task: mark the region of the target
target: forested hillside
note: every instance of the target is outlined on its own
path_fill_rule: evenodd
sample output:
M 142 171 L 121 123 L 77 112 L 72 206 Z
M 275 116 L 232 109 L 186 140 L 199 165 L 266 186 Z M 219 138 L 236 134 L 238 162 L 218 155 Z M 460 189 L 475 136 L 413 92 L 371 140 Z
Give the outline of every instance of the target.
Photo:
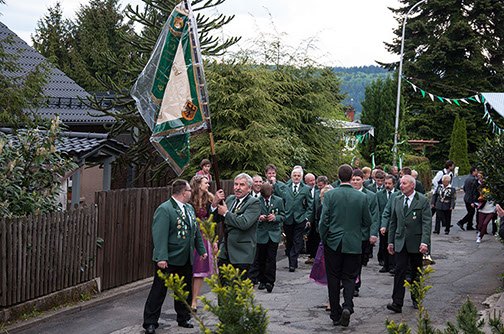
M 372 66 L 350 67 L 347 68 L 343 67 L 336 67 L 332 69 L 339 74 L 343 82 L 342 85 L 342 92 L 349 96 L 343 101 L 343 105 L 350 105 L 352 97 L 354 100 L 354 107 L 356 111 L 356 118 L 359 118 L 362 107 L 361 103 L 364 99 L 365 95 L 365 88 L 374 80 L 380 77 L 384 79 L 392 73 L 387 70 L 374 65 Z

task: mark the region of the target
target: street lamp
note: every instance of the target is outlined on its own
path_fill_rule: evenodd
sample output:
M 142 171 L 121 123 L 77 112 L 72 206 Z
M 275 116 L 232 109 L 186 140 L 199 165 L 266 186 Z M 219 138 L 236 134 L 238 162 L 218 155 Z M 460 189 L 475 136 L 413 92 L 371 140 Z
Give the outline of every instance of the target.
M 411 7 L 405 16 L 402 28 L 401 48 L 400 53 L 400 60 L 398 76 L 398 86 L 397 95 L 396 114 L 395 124 L 394 145 L 394 152 L 393 165 L 397 165 L 398 151 L 398 139 L 399 117 L 400 108 L 401 90 L 401 80 L 403 60 L 404 45 L 405 33 L 405 28 L 408 17 L 413 10 L 415 8 L 422 3 L 426 2 L 428 0 L 421 0 Z

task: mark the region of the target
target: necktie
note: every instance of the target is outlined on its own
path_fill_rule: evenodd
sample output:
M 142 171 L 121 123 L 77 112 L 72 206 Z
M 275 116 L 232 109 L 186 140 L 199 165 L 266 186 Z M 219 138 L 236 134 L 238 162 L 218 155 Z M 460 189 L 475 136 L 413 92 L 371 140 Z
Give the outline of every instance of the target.
M 184 205 L 184 213 L 187 221 L 188 221 L 190 227 L 192 225 L 191 222 L 190 216 L 189 216 L 186 205 Z
M 294 185 L 294 194 L 295 196 L 298 192 L 297 189 L 297 185 Z
M 407 196 L 405 199 L 405 202 L 403 210 L 404 216 L 406 216 L 408 209 L 408 202 L 409 198 Z
M 237 199 L 234 204 L 231 210 L 231 212 L 235 213 L 238 206 L 239 200 Z
M 391 192 L 389 191 L 387 191 L 387 198 L 388 200 L 391 194 Z
M 266 200 L 265 201 L 266 205 L 265 203 L 267 211 L 269 212 L 269 200 L 270 199 Z

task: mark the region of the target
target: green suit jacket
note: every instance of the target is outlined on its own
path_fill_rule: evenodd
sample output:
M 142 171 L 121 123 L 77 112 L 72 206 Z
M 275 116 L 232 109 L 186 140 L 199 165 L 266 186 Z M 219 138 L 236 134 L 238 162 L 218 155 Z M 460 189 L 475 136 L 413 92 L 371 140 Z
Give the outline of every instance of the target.
M 281 239 L 281 227 L 283 223 L 285 216 L 284 206 L 282 198 L 272 195 L 270 198 L 270 202 L 269 207 L 266 207 L 264 198 L 260 198 L 260 203 L 261 211 L 260 215 L 268 215 L 271 213 L 275 215 L 275 221 L 258 221 L 257 232 L 257 244 L 266 244 L 270 240 L 275 243 L 280 243 Z
M 363 187 L 362 192 L 367 196 L 372 222 L 371 226 L 363 229 L 362 241 L 369 240 L 371 235 L 377 237 L 379 236 L 378 232 L 380 223 L 380 218 L 376 198 L 376 194 L 368 189 Z
M 387 232 L 388 231 L 392 214 L 393 211 L 395 207 L 394 202 L 395 204 L 394 198 L 397 196 L 401 195 L 401 192 L 394 189 L 394 192 L 392 192 L 386 205 L 381 216 L 381 228 L 385 227 Z M 386 198 L 386 193 L 385 196 Z
M 284 224 L 287 225 L 303 223 L 308 220 L 312 217 L 313 204 L 312 203 L 313 200 L 310 191 L 310 187 L 300 183 L 298 189 L 298 193 L 294 195 L 292 186 L 285 185 L 282 190 L 282 195 L 280 196 L 284 199 L 285 211 L 285 217 Z
M 430 248 L 432 222 L 431 207 L 429 201 L 426 196 L 416 192 L 410 206 L 405 215 L 403 210 L 404 206 L 404 194 L 394 197 L 395 206 L 392 215 L 388 237 L 388 243 L 394 245 L 394 252 L 400 252 L 405 246 L 409 253 L 420 253 L 419 248 L 421 243 L 425 244 Z
M 319 226 L 320 237 L 324 247 L 329 247 L 336 252 L 340 244 L 342 253 L 351 254 L 361 254 L 362 250 L 362 230 L 370 227 L 372 222 L 367 196 L 363 193 L 354 189 L 348 184 L 343 184 L 336 188 L 325 193 L 321 216 Z
M 228 239 L 221 243 L 220 248 L 219 258 L 223 259 L 227 259 L 226 252 L 226 243 L 230 264 L 253 264 L 255 255 L 257 240 L 257 223 L 261 212 L 259 199 L 254 198 L 249 195 L 247 195 L 240 205 L 232 213 L 231 209 L 236 199 L 235 195 L 230 195 L 225 202 L 230 211 L 223 217 L 225 225 L 225 230 Z
M 186 264 L 188 259 L 193 263 L 194 248 L 196 247 L 198 254 L 203 255 L 206 251 L 193 208 L 190 204 L 185 204 L 190 220 L 179 207 L 173 198 L 161 204 L 155 211 L 152 227 L 152 232 L 154 244 L 154 249 L 152 258 L 154 262 L 167 261 L 168 265 L 182 266 Z
M 312 223 L 316 222 L 315 221 L 315 216 L 318 208 L 321 204 L 320 191 L 315 185 L 314 195 L 312 198 L 312 208 L 310 217 L 308 217 L 308 221 L 309 221 Z M 310 195 L 311 193 L 311 188 L 310 190 Z

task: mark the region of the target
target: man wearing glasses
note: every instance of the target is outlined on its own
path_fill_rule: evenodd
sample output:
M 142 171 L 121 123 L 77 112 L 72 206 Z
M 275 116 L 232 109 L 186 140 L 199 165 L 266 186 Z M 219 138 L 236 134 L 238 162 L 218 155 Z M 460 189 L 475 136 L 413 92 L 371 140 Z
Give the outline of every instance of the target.
M 146 334 L 153 334 L 159 325 L 158 321 L 160 316 L 162 305 L 166 296 L 167 290 L 163 280 L 157 276 L 157 271 L 161 270 L 164 274 L 177 274 L 181 277 L 184 276 L 185 289 L 189 294 L 186 300 L 191 304 L 192 278 L 192 268 L 194 248 L 196 248 L 202 259 L 206 259 L 207 255 L 193 208 L 189 203 L 191 195 L 191 189 L 189 183 L 184 180 L 176 180 L 172 186 L 172 197 L 157 208 L 155 212 L 152 227 L 153 240 L 154 244 L 153 259 L 155 263 L 155 272 L 153 284 L 145 305 L 143 326 Z M 177 316 L 178 327 L 194 328 L 190 321 L 191 314 L 182 301 L 175 300 L 174 306 Z

